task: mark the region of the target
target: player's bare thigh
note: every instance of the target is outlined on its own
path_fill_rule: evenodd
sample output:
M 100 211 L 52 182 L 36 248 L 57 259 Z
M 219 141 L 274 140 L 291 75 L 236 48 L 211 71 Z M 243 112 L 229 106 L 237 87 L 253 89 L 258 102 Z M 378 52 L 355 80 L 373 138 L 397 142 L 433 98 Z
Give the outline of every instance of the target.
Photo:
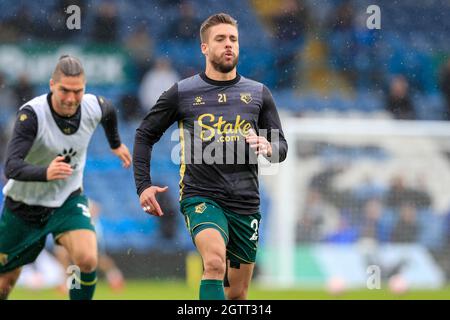
M 94 231 L 82 229 L 83 230 L 75 230 L 66 232 L 60 236 L 57 240 L 58 244 L 62 245 L 68 251 L 71 261 L 80 268 L 82 272 L 90 272 L 94 271 L 97 267 L 98 259 L 98 255 L 96 235 Z
M 218 279 L 222 280 L 225 274 L 225 267 L 226 251 L 225 242 L 222 236 L 219 231 L 213 228 L 208 228 L 199 232 L 195 237 L 195 243 L 198 250 L 202 258 L 204 267 L 203 279 Z

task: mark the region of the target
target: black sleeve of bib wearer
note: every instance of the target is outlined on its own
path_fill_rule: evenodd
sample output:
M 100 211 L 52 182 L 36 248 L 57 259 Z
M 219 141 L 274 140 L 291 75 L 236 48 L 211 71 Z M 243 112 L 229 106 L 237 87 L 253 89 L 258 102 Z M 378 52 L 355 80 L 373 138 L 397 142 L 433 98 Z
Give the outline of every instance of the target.
M 99 103 L 102 113 L 101 125 L 102 125 L 109 144 L 111 149 L 115 149 L 119 147 L 121 143 L 118 127 L 117 113 L 116 110 L 110 101 L 106 100 L 104 97 L 98 96 L 97 99 Z
M 8 145 L 4 172 L 7 179 L 12 179 L 20 181 L 47 181 L 47 167 L 43 167 L 30 164 L 24 160 L 30 150 L 37 135 L 38 125 L 37 116 L 31 107 L 26 106 L 17 112 L 17 117 L 11 139 Z
M 162 94 L 154 106 L 150 110 L 136 131 L 135 140 L 133 151 L 133 159 L 134 177 L 138 195 L 139 195 L 147 188 L 151 186 L 150 166 L 152 149 L 154 144 L 160 139 L 163 134 L 178 118 L 178 85 L 176 84 L 167 91 Z
M 258 128 L 267 130 L 267 139 L 272 145 L 272 156 L 266 158 L 270 161 L 274 163 L 284 161 L 287 155 L 288 147 L 287 141 L 285 139 L 280 119 L 277 111 L 276 106 L 271 93 L 265 85 L 263 88 L 263 104 L 260 115 L 259 119 Z

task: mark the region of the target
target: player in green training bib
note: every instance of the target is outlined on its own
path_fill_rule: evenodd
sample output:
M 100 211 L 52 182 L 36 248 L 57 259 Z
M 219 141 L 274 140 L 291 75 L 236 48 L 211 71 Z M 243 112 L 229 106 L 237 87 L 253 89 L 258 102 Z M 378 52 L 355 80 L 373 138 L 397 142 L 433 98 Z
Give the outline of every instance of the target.
M 85 93 L 85 75 L 80 60 L 71 56 L 61 56 L 50 79 L 50 93 L 39 96 L 27 102 L 19 109 L 12 137 L 8 147 L 4 171 L 8 181 L 3 190 L 5 198 L 2 214 L 0 220 L 0 299 L 6 299 L 13 288 L 20 274 L 22 266 L 35 260 L 43 248 L 47 235 L 52 234 L 56 243 L 66 248 L 73 264 L 75 282 L 68 292 L 72 300 L 92 299 L 97 279 L 97 241 L 86 198 L 83 194 L 83 175 L 89 142 L 98 124 L 102 124 L 112 151 L 123 163 L 124 167 L 129 167 L 131 163 L 131 156 L 126 146 L 120 142 L 117 125 L 117 116 L 114 108 L 104 98 Z

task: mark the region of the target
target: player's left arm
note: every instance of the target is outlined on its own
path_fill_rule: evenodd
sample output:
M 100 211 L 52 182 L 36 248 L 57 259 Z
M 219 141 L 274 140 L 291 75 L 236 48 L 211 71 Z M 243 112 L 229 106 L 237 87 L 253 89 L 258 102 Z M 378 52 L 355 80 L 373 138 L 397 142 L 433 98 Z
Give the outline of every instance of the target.
M 263 86 L 263 104 L 260 113 L 258 123 L 258 133 L 250 133 L 246 138 L 246 140 L 255 151 L 257 155 L 261 154 L 273 163 L 284 161 L 287 155 L 288 147 L 282 128 L 281 122 L 272 96 L 269 90 L 266 86 Z
M 131 164 L 131 155 L 126 145 L 121 142 L 118 127 L 118 123 L 116 110 L 113 106 L 109 101 L 102 97 L 97 97 L 102 112 L 102 116 L 101 123 L 103 127 L 109 144 L 112 151 L 123 163 L 123 167 L 128 168 Z

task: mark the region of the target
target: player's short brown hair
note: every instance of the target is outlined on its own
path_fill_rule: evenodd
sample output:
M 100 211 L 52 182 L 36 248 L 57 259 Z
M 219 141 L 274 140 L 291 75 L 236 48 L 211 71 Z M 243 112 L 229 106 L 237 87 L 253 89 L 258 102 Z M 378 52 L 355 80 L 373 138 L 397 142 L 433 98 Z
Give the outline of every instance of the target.
M 202 43 L 206 41 L 207 39 L 207 34 L 209 29 L 214 26 L 221 24 L 229 24 L 235 26 L 237 29 L 238 25 L 238 24 L 236 20 L 228 14 L 224 13 L 220 13 L 209 16 L 204 22 L 203 22 L 200 28 L 200 38 Z
M 52 80 L 57 81 L 60 79 L 61 75 L 66 76 L 74 77 L 84 75 L 84 70 L 80 60 L 73 56 L 69 55 L 64 55 L 60 57 L 60 58 L 52 74 Z

